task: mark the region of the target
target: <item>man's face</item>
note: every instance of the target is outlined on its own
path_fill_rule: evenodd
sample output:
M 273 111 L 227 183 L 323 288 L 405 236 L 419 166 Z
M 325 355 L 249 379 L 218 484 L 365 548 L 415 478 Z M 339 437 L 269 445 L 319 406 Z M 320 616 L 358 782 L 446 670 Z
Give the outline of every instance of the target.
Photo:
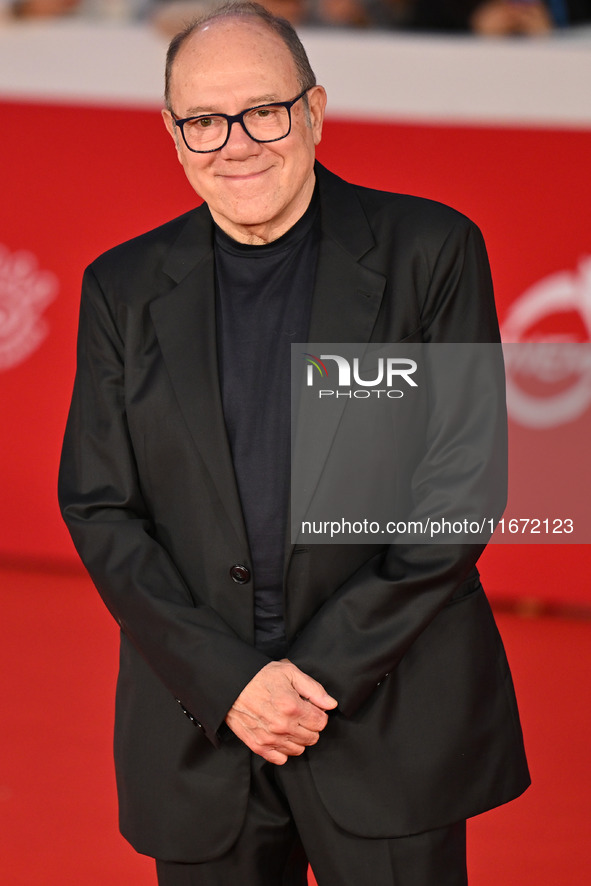
M 178 157 L 193 188 L 206 201 L 216 224 L 240 242 L 261 243 L 275 239 L 289 229 L 305 212 L 313 192 L 315 146 L 320 140 L 326 98 L 322 87 L 313 87 L 308 93 L 310 113 L 308 122 L 303 98 L 291 108 L 292 128 L 286 139 L 264 144 L 253 141 L 238 123 L 234 123 L 227 143 L 220 151 L 202 154 L 189 151 L 176 128 L 168 111 L 163 111 L 166 127 L 176 142 Z M 173 66 L 171 81 L 171 104 L 177 118 L 217 112 L 233 115 L 247 108 L 274 101 L 290 101 L 301 92 L 293 60 L 283 40 L 257 19 L 232 18 L 215 20 L 188 38 L 181 48 Z

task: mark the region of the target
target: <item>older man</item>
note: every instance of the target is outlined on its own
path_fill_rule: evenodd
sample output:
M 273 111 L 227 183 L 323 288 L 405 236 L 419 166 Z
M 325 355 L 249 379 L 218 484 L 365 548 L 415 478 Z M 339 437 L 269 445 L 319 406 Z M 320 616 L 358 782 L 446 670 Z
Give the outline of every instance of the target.
M 81 556 L 122 631 L 115 748 L 122 832 L 138 851 L 156 857 L 160 886 L 183 884 L 305 884 L 308 859 L 321 886 L 459 886 L 466 883 L 465 819 L 517 796 L 529 784 L 519 721 L 506 659 L 474 565 L 483 545 L 289 545 L 290 342 L 495 342 L 498 334 L 486 254 L 479 232 L 466 218 L 439 204 L 353 187 L 314 163 L 326 102 L 294 30 L 254 3 L 226 6 L 177 35 L 168 51 L 165 122 L 185 174 L 205 205 L 98 258 L 85 274 L 80 322 L 78 368 L 60 475 L 61 508 Z

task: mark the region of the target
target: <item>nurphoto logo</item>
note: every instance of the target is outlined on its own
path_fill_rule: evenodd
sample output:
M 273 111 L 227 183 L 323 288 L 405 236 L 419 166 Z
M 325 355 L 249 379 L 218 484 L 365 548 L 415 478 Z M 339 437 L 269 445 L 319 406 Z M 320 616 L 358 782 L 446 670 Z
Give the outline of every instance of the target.
M 342 397 L 353 399 L 385 398 L 398 399 L 404 397 L 404 390 L 393 386 L 404 383 L 408 386 L 416 388 L 418 383 L 411 377 L 417 370 L 417 361 L 403 357 L 378 357 L 370 370 L 366 365 L 361 372 L 359 357 L 347 358 L 338 354 L 322 354 L 318 356 L 305 352 L 303 356 L 307 365 L 306 385 L 313 388 L 318 375 L 321 381 L 335 386 L 318 389 L 318 398 Z M 328 367 L 326 361 L 331 361 Z

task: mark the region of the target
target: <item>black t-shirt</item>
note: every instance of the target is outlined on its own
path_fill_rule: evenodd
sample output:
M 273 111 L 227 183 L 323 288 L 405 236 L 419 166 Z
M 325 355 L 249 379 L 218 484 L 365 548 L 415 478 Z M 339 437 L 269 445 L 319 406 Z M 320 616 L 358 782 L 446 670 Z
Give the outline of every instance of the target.
M 278 240 L 259 246 L 240 244 L 216 227 L 214 240 L 217 295 L 217 330 L 220 379 L 224 414 L 252 559 L 255 599 L 255 642 L 258 648 L 276 659 L 286 654 L 283 609 L 283 577 L 290 485 L 290 344 L 307 340 L 313 287 L 317 260 L 319 209 L 316 193 L 305 215 Z

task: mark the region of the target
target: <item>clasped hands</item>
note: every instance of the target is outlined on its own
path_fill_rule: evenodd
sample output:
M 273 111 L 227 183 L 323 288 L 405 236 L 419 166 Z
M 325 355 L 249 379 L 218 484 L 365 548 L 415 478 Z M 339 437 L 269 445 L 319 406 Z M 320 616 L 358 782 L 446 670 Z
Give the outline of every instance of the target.
M 326 693 L 321 684 L 303 672 L 288 660 L 284 659 L 265 665 L 246 686 L 236 700 L 226 716 L 226 724 L 251 750 L 273 764 L 283 765 L 289 757 L 301 755 L 307 747 L 315 744 L 328 721 L 327 711 L 335 708 L 339 702 Z

